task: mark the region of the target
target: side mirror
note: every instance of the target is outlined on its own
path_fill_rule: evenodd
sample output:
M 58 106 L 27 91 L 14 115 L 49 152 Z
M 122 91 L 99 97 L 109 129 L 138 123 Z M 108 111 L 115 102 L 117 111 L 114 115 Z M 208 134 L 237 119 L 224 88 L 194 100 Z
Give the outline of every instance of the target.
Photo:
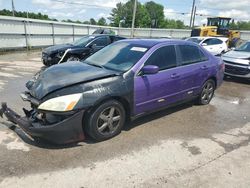
M 142 68 L 142 73 L 145 74 L 155 74 L 159 72 L 159 67 L 154 65 L 147 65 Z
M 208 44 L 206 43 L 202 43 L 202 46 L 208 46 Z

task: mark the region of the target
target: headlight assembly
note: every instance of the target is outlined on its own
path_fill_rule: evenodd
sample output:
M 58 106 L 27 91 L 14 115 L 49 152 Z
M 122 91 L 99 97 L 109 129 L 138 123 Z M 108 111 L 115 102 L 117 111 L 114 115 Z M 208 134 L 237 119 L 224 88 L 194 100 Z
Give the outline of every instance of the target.
M 73 94 L 71 95 L 67 95 L 54 98 L 48 100 L 39 105 L 38 109 L 40 110 L 53 111 L 60 112 L 64 112 L 73 110 L 76 105 L 80 99 L 82 95 L 83 94 Z

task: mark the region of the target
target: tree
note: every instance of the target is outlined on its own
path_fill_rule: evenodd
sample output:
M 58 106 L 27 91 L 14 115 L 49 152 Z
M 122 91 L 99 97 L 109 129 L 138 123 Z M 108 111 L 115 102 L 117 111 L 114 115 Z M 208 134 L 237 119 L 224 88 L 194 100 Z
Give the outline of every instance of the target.
M 102 17 L 98 20 L 97 25 L 99 25 L 103 26 L 107 25 L 106 20 L 104 17 Z
M 89 21 L 91 25 L 96 25 L 97 24 L 94 18 L 91 18 Z
M 110 14 L 110 17 L 108 18 L 111 22 L 111 26 L 115 26 L 118 27 L 121 21 L 122 26 L 125 27 L 125 24 L 124 26 L 122 21 L 125 21 L 125 15 L 124 10 L 125 6 L 124 8 L 125 5 L 124 4 L 120 2 L 121 3 L 117 3 L 116 6 L 116 8 L 113 8 Z
M 111 13 L 109 18 L 111 22 L 111 25 L 114 26 L 118 27 L 120 22 L 121 22 L 122 26 L 125 27 L 131 27 L 132 23 L 133 12 L 134 2 L 136 0 L 129 0 L 128 2 L 124 4 L 122 3 L 118 3 L 116 6 L 116 8 L 112 9 Z M 144 5 L 138 2 L 137 7 L 135 25 L 135 27 L 149 27 L 150 25 L 150 17 L 148 12 Z
M 149 14 L 151 22 L 151 27 L 153 28 L 157 28 L 161 27 L 164 23 L 164 7 L 160 4 L 155 3 L 154 1 L 150 1 L 145 4 L 145 6 Z

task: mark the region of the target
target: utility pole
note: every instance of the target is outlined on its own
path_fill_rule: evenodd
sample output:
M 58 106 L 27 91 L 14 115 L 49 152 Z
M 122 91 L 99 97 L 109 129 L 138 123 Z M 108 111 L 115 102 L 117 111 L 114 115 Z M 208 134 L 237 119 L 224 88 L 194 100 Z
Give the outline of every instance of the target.
M 195 5 L 194 11 L 192 23 L 192 28 L 194 28 L 194 26 L 196 15 L 196 7 Z
M 190 22 L 190 29 L 192 26 L 193 17 L 194 13 L 195 1 L 196 0 L 193 0 L 192 8 Z
M 14 0 L 12 0 L 12 13 L 14 17 L 15 15 L 15 9 L 14 4 Z
M 133 15 L 132 23 L 131 32 L 131 38 L 135 37 L 134 36 L 134 30 L 135 20 L 136 14 L 137 4 L 137 0 L 134 0 L 134 4 Z

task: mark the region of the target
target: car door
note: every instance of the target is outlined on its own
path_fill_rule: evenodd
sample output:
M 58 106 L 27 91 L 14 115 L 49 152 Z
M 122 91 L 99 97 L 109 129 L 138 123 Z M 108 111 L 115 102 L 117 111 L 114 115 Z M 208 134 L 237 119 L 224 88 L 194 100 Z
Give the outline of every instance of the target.
M 210 38 L 212 39 L 208 39 L 203 42 L 203 47 L 213 54 L 215 55 L 220 54 L 223 50 L 223 41 L 220 40 L 215 38 Z
M 182 99 L 186 99 L 194 97 L 199 93 L 199 90 L 202 84 L 203 84 L 209 73 L 210 67 L 213 66 L 209 61 L 208 57 L 204 54 L 198 46 L 182 44 L 183 45 L 178 45 L 176 46 L 178 57 L 180 57 L 179 63 L 180 70 L 182 77 L 180 85 L 181 89 L 181 93 L 180 94 Z
M 144 64 L 144 66 L 150 65 L 154 65 L 159 67 L 159 72 L 155 74 L 145 74 L 141 71 L 135 76 L 134 83 L 134 88 L 135 114 L 139 114 L 151 111 L 162 107 L 175 102 L 179 100 L 180 84 L 181 76 L 178 71 L 176 53 L 175 46 L 171 45 L 169 46 L 165 46 L 161 47 L 154 51 Z

